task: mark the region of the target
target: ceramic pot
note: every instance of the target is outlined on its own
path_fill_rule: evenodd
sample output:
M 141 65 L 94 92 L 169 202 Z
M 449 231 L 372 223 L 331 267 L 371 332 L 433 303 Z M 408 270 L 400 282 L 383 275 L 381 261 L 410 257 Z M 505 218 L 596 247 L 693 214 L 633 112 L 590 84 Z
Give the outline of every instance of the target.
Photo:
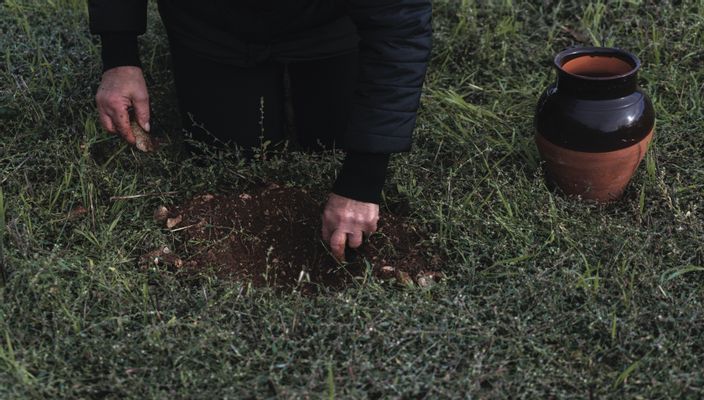
M 642 62 L 634 55 L 621 49 L 588 47 L 565 50 L 556 56 L 554 62 L 557 72 L 556 82 L 547 88 L 538 103 L 535 119 L 536 134 L 535 139 L 540 154 L 544 161 L 548 177 L 565 193 L 596 201 L 611 201 L 619 198 L 645 155 L 654 133 L 655 118 L 652 104 L 647 96 L 637 85 L 637 74 Z

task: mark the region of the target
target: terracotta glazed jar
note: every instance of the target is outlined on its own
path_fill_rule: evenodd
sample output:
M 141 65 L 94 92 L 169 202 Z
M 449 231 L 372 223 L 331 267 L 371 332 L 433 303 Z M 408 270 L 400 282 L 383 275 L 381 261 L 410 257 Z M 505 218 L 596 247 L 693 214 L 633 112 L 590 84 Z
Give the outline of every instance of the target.
M 555 182 L 563 192 L 598 201 L 611 201 L 619 198 L 642 160 L 653 137 L 655 121 L 653 106 L 646 94 L 637 85 L 637 74 L 642 62 L 634 55 L 621 49 L 588 47 L 565 50 L 556 56 L 554 62 L 557 72 L 557 81 L 546 89 L 538 104 L 535 119 L 536 132 L 535 140 L 546 167 L 548 178 Z

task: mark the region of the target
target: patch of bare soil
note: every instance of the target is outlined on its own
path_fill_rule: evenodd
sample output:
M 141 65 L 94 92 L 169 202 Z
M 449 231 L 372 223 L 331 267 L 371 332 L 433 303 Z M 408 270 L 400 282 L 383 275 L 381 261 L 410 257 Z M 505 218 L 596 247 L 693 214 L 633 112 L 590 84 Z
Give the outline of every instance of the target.
M 304 190 L 271 185 L 244 193 L 227 195 L 199 195 L 179 206 L 168 209 L 161 207 L 155 211 L 155 218 L 163 222 L 166 228 L 178 233 L 182 239 L 176 249 L 160 248 L 141 256 L 140 265 L 166 264 L 187 274 L 212 269 L 218 276 L 230 279 L 250 281 L 256 286 L 297 287 L 307 291 L 319 285 L 336 288 L 347 286 L 356 277 L 364 276 L 369 264 L 373 276 L 384 279 L 395 279 L 402 284 L 428 286 L 438 281 L 442 275 L 438 270 L 441 261 L 424 242 L 422 233 L 401 216 L 385 213 L 380 216 L 378 230 L 357 250 L 348 249 L 346 263 L 337 263 L 321 239 L 321 219 L 324 201 L 316 199 Z

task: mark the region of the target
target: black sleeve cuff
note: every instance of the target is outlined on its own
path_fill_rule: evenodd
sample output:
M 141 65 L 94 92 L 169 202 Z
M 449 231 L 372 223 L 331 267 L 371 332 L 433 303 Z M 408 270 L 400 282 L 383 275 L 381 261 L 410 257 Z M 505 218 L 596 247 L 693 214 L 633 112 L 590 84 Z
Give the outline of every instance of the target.
M 361 153 L 352 151 L 348 151 L 337 179 L 334 184 L 332 190 L 335 194 L 355 200 L 364 202 L 380 204 L 381 199 L 381 194 L 386 178 L 390 154 L 383 154 Z
M 131 33 L 106 33 L 101 35 L 102 49 L 101 54 L 103 65 L 103 71 L 120 66 L 136 66 L 141 67 L 138 48 L 137 34 Z

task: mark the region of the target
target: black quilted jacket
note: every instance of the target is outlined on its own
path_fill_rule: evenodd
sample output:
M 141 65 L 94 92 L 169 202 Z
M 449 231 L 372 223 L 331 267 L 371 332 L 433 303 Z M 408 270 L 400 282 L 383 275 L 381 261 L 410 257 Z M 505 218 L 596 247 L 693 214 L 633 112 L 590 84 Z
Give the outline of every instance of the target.
M 409 150 L 431 47 L 431 0 L 225 0 L 193 1 L 159 0 L 159 10 L 169 35 L 184 45 L 201 52 L 204 56 L 243 66 L 254 65 L 268 59 L 288 61 L 322 58 L 359 48 L 361 65 L 346 141 L 349 150 L 367 153 L 395 153 Z M 89 0 L 90 26 L 93 33 L 103 35 L 104 45 L 106 37 L 142 34 L 146 28 L 146 0 Z

